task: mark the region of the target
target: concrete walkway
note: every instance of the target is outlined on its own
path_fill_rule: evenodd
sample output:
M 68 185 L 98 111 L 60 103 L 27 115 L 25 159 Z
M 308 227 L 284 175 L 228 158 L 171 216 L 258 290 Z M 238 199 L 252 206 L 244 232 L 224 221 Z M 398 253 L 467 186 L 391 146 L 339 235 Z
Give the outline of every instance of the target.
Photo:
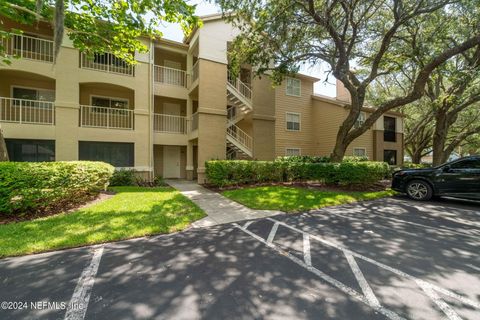
M 262 218 L 275 215 L 282 213 L 281 211 L 261 210 L 256 210 L 250 209 L 221 195 L 221 194 L 211 191 L 191 181 L 179 180 L 165 180 L 168 184 L 181 192 L 181 193 L 203 209 L 208 216 L 192 224 L 195 227 L 204 227 L 239 221 L 245 220 Z

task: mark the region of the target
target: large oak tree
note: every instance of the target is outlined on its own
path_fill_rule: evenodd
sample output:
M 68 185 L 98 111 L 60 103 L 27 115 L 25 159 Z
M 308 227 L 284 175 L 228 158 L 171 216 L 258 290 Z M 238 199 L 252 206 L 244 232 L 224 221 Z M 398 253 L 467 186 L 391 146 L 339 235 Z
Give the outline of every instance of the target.
M 274 80 L 279 83 L 284 76 L 297 71 L 302 63 L 313 64 L 326 63 L 331 73 L 345 86 L 351 97 L 351 109 L 338 130 L 335 146 L 331 155 L 333 161 L 341 161 L 349 144 L 369 129 L 385 112 L 411 103 L 421 98 L 425 92 L 425 87 L 433 71 L 453 57 L 478 47 L 480 43 L 479 15 L 476 1 L 432 0 L 287 0 L 216 0 L 229 20 L 240 30 L 240 34 L 233 43 L 230 57 L 233 67 L 246 62 L 255 66 L 257 75 L 270 72 Z M 354 126 L 366 101 L 367 94 L 370 87 L 393 72 L 412 65 L 421 66 L 411 78 L 405 93 L 394 95 L 380 102 L 372 100 L 371 104 L 376 109 L 361 126 Z M 422 31 L 411 33 L 411 29 Z

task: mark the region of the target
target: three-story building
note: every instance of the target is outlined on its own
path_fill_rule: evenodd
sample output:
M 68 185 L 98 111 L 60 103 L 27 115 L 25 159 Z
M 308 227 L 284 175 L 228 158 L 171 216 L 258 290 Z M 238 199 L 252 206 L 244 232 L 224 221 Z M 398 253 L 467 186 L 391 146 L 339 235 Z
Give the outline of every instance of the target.
M 337 84 L 337 99 L 313 94 L 313 84 L 320 79 L 300 74 L 286 80 L 279 86 L 274 88 L 267 77 L 253 78 L 250 66 L 244 66 L 237 78 L 228 71 L 227 46 L 236 37 L 236 30 L 222 20 L 221 15 L 203 16 L 204 26 L 196 30 L 182 43 L 166 40 L 142 40 L 150 49 L 148 53 L 134 55 L 138 63 L 132 66 L 108 53 L 99 53 L 90 59 L 73 47 L 72 41 L 65 36 L 57 61 L 53 63 L 53 31 L 47 23 L 35 28 L 6 21 L 3 27 L 22 29 L 24 34 L 12 37 L 4 44 L 9 54 L 20 56 L 9 66 L 0 66 L 0 124 L 5 136 L 10 159 L 16 161 L 100 160 L 108 162 L 119 168 L 133 168 L 146 177 L 185 178 L 205 182 L 205 161 L 212 159 L 248 159 L 271 160 L 278 156 L 291 155 L 329 155 L 333 148 L 338 128 L 348 112 L 348 100 L 343 88 Z M 365 155 L 374 160 L 387 161 L 392 164 L 400 164 L 403 158 L 403 123 L 401 113 L 392 112 L 379 119 L 374 126 L 350 145 L 347 151 L 347 155 Z M 359 120 L 360 123 L 372 110 L 366 107 Z

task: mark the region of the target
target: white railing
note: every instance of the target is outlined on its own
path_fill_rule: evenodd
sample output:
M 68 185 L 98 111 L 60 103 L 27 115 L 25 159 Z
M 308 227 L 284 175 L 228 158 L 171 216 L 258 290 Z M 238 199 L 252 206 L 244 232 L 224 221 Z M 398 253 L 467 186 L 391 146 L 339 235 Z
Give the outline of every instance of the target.
M 234 76 L 229 70 L 227 76 L 228 80 L 228 84 L 229 83 L 245 98 L 249 101 L 251 100 L 252 93 L 251 92 L 251 88 L 246 84 L 242 82 L 239 78 Z
M 227 116 L 228 122 L 233 124 L 237 122 L 243 118 L 244 116 L 244 114 L 242 110 L 240 110 L 240 108 L 236 106 L 232 106 L 232 107 L 227 108 Z
M 199 75 L 199 60 L 197 60 L 197 62 L 193 65 L 192 70 L 192 81 L 191 81 L 192 83 L 198 79 Z
M 156 82 L 183 87 L 186 87 L 186 71 L 178 69 L 154 65 L 154 81 Z
M 191 131 L 197 130 L 198 129 L 198 125 L 199 119 L 198 112 L 197 112 L 193 114 L 192 113 L 191 122 Z
M 110 53 L 95 53 L 93 59 L 88 57 L 85 53 L 80 53 L 80 67 L 85 69 L 89 69 L 124 75 L 134 76 L 134 66 L 119 58 Z
M 134 119 L 134 115 L 133 110 L 127 109 L 115 108 L 81 105 L 80 108 L 80 126 L 83 127 L 108 128 L 111 129 L 133 129 Z
M 249 151 L 250 151 L 250 153 L 253 148 L 253 141 L 252 137 L 248 135 L 245 131 L 241 130 L 238 126 L 234 125 L 230 125 L 232 126 L 227 127 L 227 135 L 228 135 L 245 148 Z
M 25 59 L 35 60 L 47 62 L 53 62 L 54 56 L 53 41 L 29 36 L 21 35 L 14 35 L 6 40 L 6 38 L 1 40 L 2 44 L 7 55 L 16 56 Z
M 165 114 L 154 114 L 154 131 L 159 132 L 172 133 L 187 134 L 187 121 L 186 117 L 182 116 L 178 116 Z
M 48 124 L 53 125 L 55 120 L 55 111 L 53 102 L 33 100 L 10 98 L 0 97 L 0 121 L 5 122 L 10 122 L 34 124 Z

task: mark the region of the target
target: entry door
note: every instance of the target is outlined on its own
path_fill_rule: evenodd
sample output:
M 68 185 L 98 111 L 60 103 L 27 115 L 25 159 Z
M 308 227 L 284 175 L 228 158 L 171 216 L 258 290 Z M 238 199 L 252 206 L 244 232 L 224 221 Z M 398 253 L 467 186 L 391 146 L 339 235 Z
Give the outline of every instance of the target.
M 164 178 L 180 178 L 180 146 L 163 146 L 163 158 L 164 162 L 163 167 L 163 172 Z

